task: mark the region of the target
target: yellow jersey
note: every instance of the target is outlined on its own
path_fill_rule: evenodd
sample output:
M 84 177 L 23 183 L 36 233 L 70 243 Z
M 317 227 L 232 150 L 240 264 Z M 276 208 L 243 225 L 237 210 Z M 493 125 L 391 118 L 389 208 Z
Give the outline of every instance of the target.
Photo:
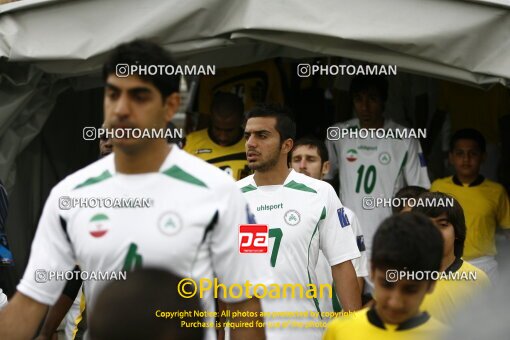
M 452 276 L 453 279 L 439 279 L 436 283 L 434 290 L 431 294 L 427 294 L 421 306 L 422 310 L 427 311 L 433 317 L 446 324 L 450 324 L 461 309 L 467 302 L 471 301 L 473 297 L 483 291 L 484 288 L 490 287 L 491 283 L 484 271 L 466 262 L 458 257 L 451 266 L 444 271 L 447 273 L 457 273 L 458 275 Z M 467 277 L 469 279 L 462 279 Z
M 487 179 L 480 175 L 476 180 L 469 184 L 464 184 L 459 181 L 456 176 L 452 176 L 436 180 L 432 184 L 430 191 L 437 191 L 449 194 L 458 200 L 464 211 L 467 231 L 463 257 L 465 261 L 484 256 L 492 256 L 496 255 L 495 236 L 496 227 L 500 227 L 504 229 L 510 229 L 510 205 L 508 197 L 505 190 L 502 185 Z
M 445 326 L 425 312 L 398 325 L 393 325 L 385 324 L 376 313 L 375 309 L 369 309 L 368 308 L 357 312 L 350 316 L 337 318 L 329 323 L 323 336 L 323 340 L 389 340 L 427 340 L 438 339 L 448 330 Z
M 217 144 L 210 138 L 208 129 L 204 129 L 192 133 L 187 136 L 185 145 L 183 149 L 187 152 L 217 167 L 230 174 L 235 180 L 239 180 L 251 174 L 246 157 L 245 148 L 245 140 L 243 136 L 236 144 L 229 146 L 222 146 Z

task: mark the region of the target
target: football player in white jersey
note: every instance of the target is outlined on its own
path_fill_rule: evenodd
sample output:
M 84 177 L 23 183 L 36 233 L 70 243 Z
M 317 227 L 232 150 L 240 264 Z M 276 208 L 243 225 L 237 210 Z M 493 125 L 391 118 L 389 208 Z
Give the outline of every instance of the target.
M 329 159 L 326 147 L 323 141 L 313 138 L 308 138 L 304 137 L 296 141 L 293 148 L 289 154 L 290 164 L 293 169 L 298 172 L 322 181 L 323 176 L 329 172 Z M 349 208 L 344 207 L 345 214 L 350 225 L 356 237 L 357 245 L 361 255 L 359 258 L 352 260 L 358 279 L 360 290 L 363 291 L 364 283 L 364 277 L 368 277 L 368 267 L 363 234 L 362 229 L 356 216 Z M 331 270 L 329 265 L 324 255 L 320 251 L 316 269 L 317 278 L 319 283 L 332 283 Z M 323 298 L 321 302 L 324 311 L 340 311 L 341 306 L 338 306 L 336 296 L 332 299 Z
M 257 254 L 238 254 L 238 224 L 253 223 L 246 201 L 231 178 L 220 170 L 167 143 L 164 138 L 112 138 L 114 153 L 70 175 L 54 187 L 46 202 L 33 243 L 28 264 L 15 296 L 7 307 L 0 314 L 0 339 L 32 338 L 48 307 L 56 302 L 64 287 L 66 281 L 51 277 L 52 273 L 64 273 L 78 264 L 82 271 L 94 275 L 113 274 L 139 267 L 157 267 L 171 271 L 182 277 L 211 280 L 215 277 L 224 285 L 238 287 L 246 282 L 267 284 L 271 279 Z M 116 47 L 102 71 L 106 83 L 104 101 L 105 124 L 115 130 L 132 128 L 145 129 L 164 129 L 179 107 L 179 77 L 162 74 L 151 75 L 127 74 L 118 65 L 145 67 L 152 65 L 175 65 L 172 59 L 160 46 L 144 41 L 137 41 Z M 259 300 L 235 291 L 237 299 L 219 294 L 230 310 L 261 311 Z M 88 308 L 93 308 L 97 297 L 108 280 L 84 280 L 84 292 Z M 102 199 L 148 200 L 151 205 L 124 204 L 115 208 L 97 204 L 84 206 L 91 198 Z M 264 328 L 237 328 L 231 332 L 232 339 L 265 339 Z M 203 309 L 210 312 L 215 310 L 212 291 L 208 291 L 201 301 Z M 215 328 L 205 329 L 207 340 L 216 338 Z M 250 318 L 236 321 L 250 321 L 256 318 Z M 78 200 L 78 206 L 70 206 Z
M 258 223 L 269 225 L 268 267 L 272 269 L 274 279 L 279 285 L 298 284 L 317 284 L 315 269 L 320 249 L 330 264 L 337 294 L 345 310 L 358 310 L 361 306 L 360 292 L 351 260 L 360 256 L 351 227 L 346 223 L 343 207 L 331 185 L 296 172 L 288 167 L 287 157 L 292 148 L 296 127 L 289 115 L 282 108 L 275 106 L 261 105 L 248 113 L 245 127 L 246 151 L 249 166 L 255 173 L 237 182 L 253 210 Z M 314 318 L 313 314 L 322 312 L 317 298 L 296 298 L 267 299 L 263 299 L 263 310 L 275 313 L 289 312 L 294 313 L 303 313 L 299 317 L 293 316 L 267 319 L 288 327 L 266 328 L 268 339 L 320 339 L 323 329 L 321 325 L 305 326 L 307 322 L 321 321 L 321 317 Z
M 378 226 L 384 219 L 391 215 L 391 207 L 374 207 L 374 198 L 382 198 L 391 199 L 400 188 L 407 185 L 416 185 L 426 188 L 430 187 L 425 160 L 421 147 L 417 139 L 411 138 L 404 139 L 348 138 L 333 140 L 337 137 L 336 132 L 334 136 L 329 135 L 326 143 L 330 160 L 330 170 L 324 179 L 332 180 L 335 176 L 339 176 L 339 190 L 341 202 L 353 210 L 359 219 L 363 228 L 368 257 L 369 256 L 373 237 Z M 406 128 L 384 117 L 383 113 L 388 91 L 388 81 L 382 76 L 357 76 L 351 81 L 350 92 L 357 118 L 333 126 L 342 129 L 352 130 L 367 129 L 406 130 Z

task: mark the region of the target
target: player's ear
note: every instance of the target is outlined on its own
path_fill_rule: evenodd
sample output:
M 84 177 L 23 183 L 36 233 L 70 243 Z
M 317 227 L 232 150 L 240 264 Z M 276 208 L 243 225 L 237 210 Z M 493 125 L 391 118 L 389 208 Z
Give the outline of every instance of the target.
M 165 120 L 167 123 L 170 122 L 176 112 L 177 112 L 180 105 L 180 96 L 179 92 L 175 92 L 165 97 L 163 105 L 164 105 L 163 109 L 164 109 Z
M 330 168 L 330 163 L 329 161 L 325 161 L 322 165 L 322 167 L 321 172 L 323 178 L 327 173 L 328 175 Z
M 283 142 L 281 147 L 281 151 L 283 151 L 285 153 L 289 154 L 293 147 L 293 140 L 290 138 L 289 138 L 284 141 Z

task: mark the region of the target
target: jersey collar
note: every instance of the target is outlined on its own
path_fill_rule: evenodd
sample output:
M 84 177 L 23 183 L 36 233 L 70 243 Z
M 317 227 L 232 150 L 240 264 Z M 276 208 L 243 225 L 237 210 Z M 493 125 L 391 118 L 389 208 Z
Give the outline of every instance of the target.
M 469 187 L 473 187 L 482 184 L 485 179 L 484 176 L 480 175 L 478 175 L 478 177 L 472 182 L 467 186 Z M 462 182 L 460 181 L 456 175 L 455 174 L 452 178 L 453 183 L 459 186 L 464 186 Z
M 419 326 L 425 323 L 430 319 L 430 315 L 426 312 L 422 312 L 422 313 L 398 325 L 396 329 L 398 331 L 408 330 Z M 367 313 L 367 318 L 369 322 L 376 327 L 383 329 L 387 329 L 384 323 L 377 313 L 373 306 Z
M 449 267 L 445 269 L 445 273 L 453 273 L 459 270 L 463 264 L 463 260 L 461 258 L 457 257 L 454 261 Z

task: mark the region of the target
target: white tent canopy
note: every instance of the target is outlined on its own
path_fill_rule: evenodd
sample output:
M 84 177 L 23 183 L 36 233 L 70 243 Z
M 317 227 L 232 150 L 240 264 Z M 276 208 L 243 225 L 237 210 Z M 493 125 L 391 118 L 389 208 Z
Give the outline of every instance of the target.
M 119 43 L 139 38 L 150 38 L 170 48 L 181 62 L 215 64 L 219 66 L 231 66 L 276 56 L 335 55 L 383 64 L 397 64 L 400 68 L 418 73 L 482 84 L 510 79 L 510 10 L 496 1 L 408 0 L 365 0 L 361 1 L 345 0 L 295 1 L 281 0 L 200 0 L 190 1 L 160 0 L 42 1 L 20 1 L 0 7 L 0 56 L 12 61 L 28 61 L 47 72 L 63 75 L 83 74 L 99 68 L 106 53 Z

